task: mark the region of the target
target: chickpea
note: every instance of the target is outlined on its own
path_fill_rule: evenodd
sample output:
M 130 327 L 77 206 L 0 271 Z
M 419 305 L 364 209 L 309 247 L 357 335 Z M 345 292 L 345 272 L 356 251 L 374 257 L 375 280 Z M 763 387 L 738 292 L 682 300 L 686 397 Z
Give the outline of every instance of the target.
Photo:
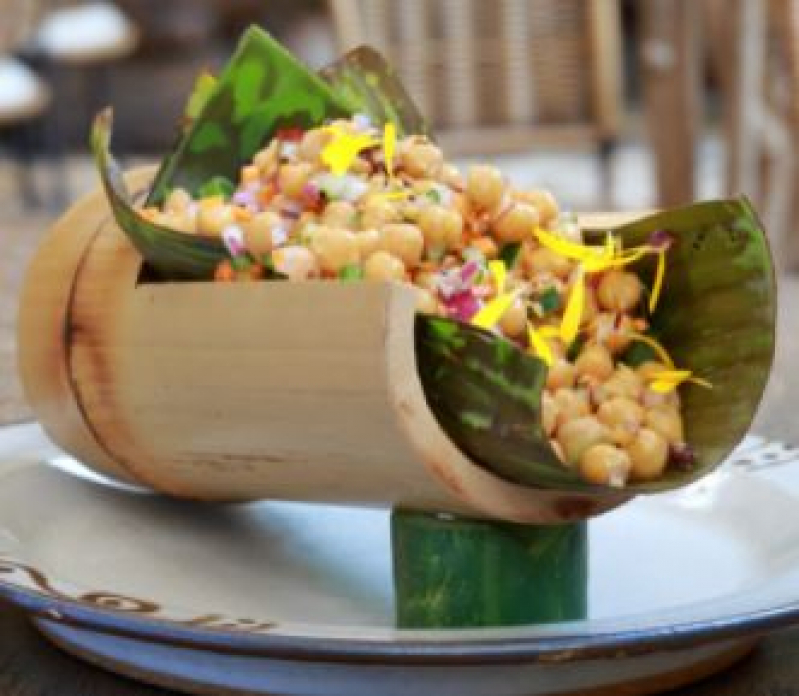
M 438 292 L 439 282 L 439 274 L 434 270 L 428 270 L 419 270 L 414 277 L 414 284 L 431 292 L 434 293 Z
M 384 225 L 400 221 L 400 213 L 397 207 L 385 199 L 375 198 L 370 198 L 366 202 L 361 212 L 360 221 L 362 229 L 378 229 Z
M 614 371 L 613 363 L 611 355 L 605 347 L 597 343 L 593 343 L 584 347 L 581 352 L 575 363 L 578 378 L 586 377 L 601 382 L 606 380 Z
M 423 208 L 420 212 L 418 219 L 418 224 L 422 231 L 428 246 L 442 245 L 450 248 L 458 246 L 461 241 L 463 230 L 463 219 L 459 213 L 439 205 L 431 205 Z
M 600 443 L 592 446 L 585 450 L 579 461 L 579 470 L 584 479 L 590 483 L 598 485 L 608 485 L 616 487 L 623 487 L 630 473 L 632 465 L 629 455 L 624 451 L 610 444 Z
M 162 215 L 160 223 L 170 229 L 182 232 L 188 234 L 192 234 L 196 233 L 196 222 L 194 217 L 186 210 L 184 211 L 170 211 L 166 212 Z
M 446 231 L 444 227 L 444 219 L 448 211 L 444 207 L 437 205 L 430 205 L 424 207 L 420 212 L 418 219 L 418 224 L 424 236 L 425 243 L 428 248 L 433 247 L 442 247 L 446 245 Z
M 463 189 L 465 184 L 462 174 L 453 164 L 445 163 L 442 168 L 439 178 L 441 182 L 454 189 Z
M 600 400 L 606 400 L 618 397 L 622 397 L 633 400 L 638 401 L 641 397 L 643 390 L 643 383 L 639 375 L 632 369 L 625 365 L 619 365 L 609 379 L 597 389 Z
M 597 414 L 598 420 L 610 429 L 614 443 L 623 445 L 629 443 L 634 437 L 641 425 L 644 417 L 644 410 L 638 402 L 625 397 L 615 397 L 600 404 Z
M 400 155 L 400 165 L 411 177 L 435 179 L 441 172 L 443 164 L 443 155 L 440 148 L 428 142 L 422 141 L 413 143 Z
M 304 188 L 310 177 L 313 171 L 313 166 L 306 162 L 298 162 L 294 163 L 287 163 L 280 166 L 278 177 L 278 183 L 281 193 L 288 198 L 296 200 L 302 196 Z
M 546 387 L 552 390 L 557 390 L 563 388 L 569 388 L 575 385 L 577 374 L 575 366 L 570 362 L 562 358 L 557 358 L 549 369 L 547 374 Z
M 501 318 L 499 322 L 499 327 L 506 337 L 511 338 L 517 338 L 525 334 L 527 323 L 527 314 L 525 305 L 518 297 Z
M 272 174 L 278 165 L 278 154 L 279 142 L 274 139 L 268 146 L 257 153 L 253 160 L 253 164 L 259 169 L 262 177 L 266 177 Z
M 356 240 L 358 244 L 360 257 L 363 262 L 364 260 L 380 249 L 380 236 L 377 230 L 373 229 L 368 229 L 356 233 Z
M 469 247 L 478 250 L 486 260 L 496 259 L 499 254 L 499 249 L 495 241 L 489 237 L 478 237 L 470 242 Z
M 292 281 L 301 281 L 319 276 L 319 269 L 316 257 L 309 249 L 303 246 L 286 246 L 273 251 L 272 260 L 276 271 L 285 274 Z
M 664 438 L 670 445 L 676 445 L 684 443 L 684 436 L 682 419 L 677 409 L 664 406 L 656 406 L 647 410 L 644 420 L 646 426 Z
M 452 210 L 460 215 L 462 220 L 468 218 L 472 212 L 469 201 L 465 194 L 458 192 L 453 192 L 450 203 Z
M 299 157 L 309 163 L 314 164 L 318 163 L 320 158 L 321 153 L 332 137 L 331 133 L 320 128 L 316 128 L 305 132 L 298 146 L 297 153 Z
M 515 242 L 527 239 L 538 224 L 538 214 L 535 208 L 525 203 L 512 203 L 509 208 L 500 213 L 498 217 L 493 221 L 492 228 L 495 236 L 502 242 Z
M 585 290 L 585 299 L 583 308 L 582 321 L 583 323 L 587 324 L 593 321 L 598 314 L 598 304 L 596 298 L 596 293 L 594 289 L 591 285 L 586 285 Z
M 421 313 L 426 314 L 435 315 L 439 314 L 439 303 L 435 296 L 428 290 L 416 287 L 417 302 L 416 303 L 416 310 Z
M 558 406 L 549 392 L 544 391 L 541 396 L 541 423 L 545 433 L 550 437 L 554 434 L 557 424 L 559 412 Z
M 318 226 L 311 239 L 311 249 L 316 256 L 323 272 L 336 273 L 343 268 L 350 265 L 357 264 L 360 260 L 359 246 L 355 234 L 347 230 L 323 226 Z
M 406 223 L 396 223 L 383 226 L 381 233 L 381 248 L 401 259 L 407 268 L 414 268 L 418 266 L 421 260 L 424 247 L 424 238 L 422 232 L 418 226 Z
M 637 275 L 627 271 L 614 269 L 605 273 L 600 282 L 597 291 L 598 300 L 603 309 L 619 313 L 627 313 L 634 309 L 641 300 L 642 290 L 641 282 Z
M 200 203 L 197 213 L 197 229 L 199 234 L 208 236 L 219 237 L 227 226 L 235 222 L 233 208 L 228 204 L 205 201 Z
M 520 191 L 515 194 L 516 199 L 527 203 L 535 207 L 538 212 L 540 224 L 546 226 L 557 218 L 560 212 L 558 204 L 552 193 L 547 190 L 542 189 L 538 190 Z
M 402 260 L 383 250 L 379 250 L 372 254 L 366 261 L 364 265 L 364 278 L 371 280 L 394 280 L 401 281 L 405 279 L 406 270 Z
M 494 209 L 501 201 L 504 191 L 504 182 L 501 174 L 497 168 L 489 165 L 477 165 L 470 167 L 467 176 L 467 183 L 466 188 L 469 201 L 478 209 L 487 210 Z
M 163 210 L 178 213 L 186 212 L 193 200 L 190 194 L 185 189 L 178 187 L 171 191 L 165 203 Z
M 656 392 L 646 387 L 642 397 L 642 403 L 646 408 L 658 407 L 678 408 L 680 403 L 679 396 L 676 389 L 666 393 Z
M 257 258 L 272 251 L 275 246 L 280 246 L 275 241 L 273 232 L 275 228 L 282 225 L 282 219 L 278 214 L 272 211 L 267 211 L 255 214 L 244 226 L 244 240 L 246 248 L 251 254 Z
M 586 450 L 595 445 L 602 443 L 610 443 L 610 431 L 593 416 L 584 416 L 567 422 L 559 427 L 557 433 L 557 439 L 563 450 L 566 462 L 571 465 L 577 465 Z
M 529 250 L 523 257 L 522 262 L 524 270 L 530 275 L 536 275 L 547 273 L 564 281 L 568 279 L 573 269 L 572 262 L 567 258 L 546 247 L 540 246 Z
M 347 201 L 331 201 L 327 205 L 322 213 L 322 222 L 328 226 L 347 229 L 354 229 L 356 220 L 356 210 L 354 205 Z
M 631 478 L 637 481 L 648 481 L 657 479 L 663 474 L 668 462 L 668 446 L 665 438 L 649 428 L 642 428 L 638 432 L 632 442 L 625 448 L 630 457 L 632 463 Z
M 585 390 L 577 390 L 569 388 L 562 388 L 555 391 L 553 397 L 555 403 L 558 409 L 557 424 L 559 428 L 569 422 L 589 415 L 591 410 L 588 394 Z
M 623 352 L 630 344 L 632 339 L 630 334 L 634 331 L 638 331 L 637 320 L 625 315 L 619 315 L 606 312 L 602 312 L 597 315 L 598 322 L 601 322 L 605 328 L 605 335 L 603 343 L 612 353 L 617 354 Z

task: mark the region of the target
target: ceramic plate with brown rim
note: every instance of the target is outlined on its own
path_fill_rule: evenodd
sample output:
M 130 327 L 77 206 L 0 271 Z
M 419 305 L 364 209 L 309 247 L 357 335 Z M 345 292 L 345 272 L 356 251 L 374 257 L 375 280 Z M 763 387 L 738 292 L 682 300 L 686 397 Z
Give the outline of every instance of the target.
M 636 501 L 590 524 L 589 617 L 582 621 L 510 628 L 439 630 L 399 630 L 395 628 L 388 536 L 389 524 L 386 512 L 282 503 L 261 503 L 235 507 L 210 507 L 176 502 L 95 481 L 48 443 L 36 425 L 0 428 L 0 596 L 28 611 L 39 629 L 64 650 L 114 671 L 152 683 L 196 693 L 369 695 L 457 693 L 466 696 L 509 696 L 550 693 L 648 693 L 683 684 L 724 667 L 747 652 L 764 632 L 799 622 L 799 469 L 793 449 L 750 437 L 718 472 L 682 491 Z

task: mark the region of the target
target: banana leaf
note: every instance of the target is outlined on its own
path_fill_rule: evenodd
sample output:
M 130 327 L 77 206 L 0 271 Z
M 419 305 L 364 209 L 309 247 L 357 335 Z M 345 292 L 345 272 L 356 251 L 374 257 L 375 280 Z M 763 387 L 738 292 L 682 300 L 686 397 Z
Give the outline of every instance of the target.
M 320 71 L 320 75 L 330 84 L 335 94 L 348 103 L 353 113 L 365 113 L 376 126 L 390 122 L 396 124 L 398 136 L 422 134 L 430 136 L 428 126 L 397 75 L 395 70 L 380 53 L 368 46 L 361 46 L 345 54 L 333 63 Z
M 139 213 L 125 184 L 119 168 L 109 149 L 114 116 L 109 108 L 96 116 L 91 135 L 91 144 L 101 181 L 117 224 L 123 230 L 153 271 L 165 279 L 186 279 L 211 278 L 218 263 L 228 257 L 225 247 L 216 239 L 182 233 L 150 222 Z
M 400 628 L 462 628 L 537 624 L 584 619 L 587 615 L 588 565 L 588 535 L 586 522 L 551 526 L 535 526 L 462 519 L 416 512 L 396 510 L 392 513 L 391 528 L 396 625 Z
M 204 101 L 200 112 L 180 139 L 172 154 L 164 162 L 156 176 L 148 201 L 152 206 L 161 203 L 172 188 L 180 186 L 194 193 L 213 176 L 223 176 L 233 181 L 237 180 L 240 167 L 254 156 L 271 136 L 281 128 L 309 128 L 320 124 L 328 118 L 351 115 L 351 108 L 322 79 L 311 71 L 260 28 L 252 26 L 244 35 L 236 51 L 218 79 L 212 93 Z
M 651 327 L 678 365 L 712 382 L 712 390 L 689 384 L 680 388 L 686 439 L 695 452 L 695 465 L 686 469 L 671 469 L 658 481 L 628 484 L 630 492 L 645 493 L 666 490 L 694 481 L 720 464 L 745 434 L 753 418 L 767 382 L 774 354 L 776 298 L 774 274 L 765 234 L 749 201 L 742 199 L 701 203 L 657 214 L 613 230 L 629 246 L 645 243 L 653 232 L 668 231 L 675 240 L 668 253 L 666 285 Z M 546 374 L 546 364 L 490 333 L 450 320 L 418 317 L 416 343 L 419 371 L 426 398 L 444 430 L 470 458 L 504 478 L 527 486 L 601 492 L 608 489 L 583 482 L 576 473 L 559 463 L 541 429 L 539 400 Z M 644 280 L 651 284 L 655 262 L 646 260 L 636 268 Z M 604 230 L 595 232 L 597 241 L 604 240 Z

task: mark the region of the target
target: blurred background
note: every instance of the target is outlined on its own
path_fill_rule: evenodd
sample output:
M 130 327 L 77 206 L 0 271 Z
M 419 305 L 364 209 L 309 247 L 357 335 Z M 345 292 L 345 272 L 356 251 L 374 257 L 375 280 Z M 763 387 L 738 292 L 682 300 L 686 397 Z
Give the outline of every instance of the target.
M 479 158 L 496 162 L 517 185 L 549 186 L 565 208 L 576 210 L 643 210 L 743 192 L 754 200 L 765 222 L 781 273 L 783 326 L 796 313 L 790 306 L 796 290 L 791 273 L 799 264 L 799 0 L 347 0 L 118 0 L 111 2 L 56 0 L 0 0 L 0 376 L 0 422 L 27 415 L 14 378 L 13 328 L 17 290 L 31 251 L 56 215 L 97 182 L 86 150 L 89 121 L 98 108 L 111 103 L 116 109 L 115 148 L 126 166 L 157 160 L 173 143 L 184 102 L 198 73 L 222 65 L 246 25 L 260 23 L 312 67 L 322 67 L 348 48 L 368 42 L 386 54 L 431 122 L 448 155 L 463 163 Z M 790 420 L 793 387 L 787 361 L 799 343 L 796 330 L 784 330 L 777 369 L 758 427 L 766 433 L 799 441 L 799 425 Z

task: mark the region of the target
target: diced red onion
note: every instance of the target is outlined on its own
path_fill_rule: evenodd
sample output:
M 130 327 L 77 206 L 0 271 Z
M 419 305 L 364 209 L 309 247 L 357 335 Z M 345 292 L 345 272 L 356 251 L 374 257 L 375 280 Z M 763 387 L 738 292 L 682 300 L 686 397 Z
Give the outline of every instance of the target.
M 468 287 L 474 282 L 480 270 L 479 265 L 474 261 L 469 261 L 461 267 L 460 276 L 463 283 Z
M 453 318 L 462 321 L 469 321 L 480 309 L 482 304 L 469 289 L 453 295 L 445 301 L 445 305 L 448 315 Z
M 665 230 L 657 230 L 651 234 L 648 241 L 651 246 L 660 249 L 667 249 L 674 243 L 675 239 L 672 234 Z
M 243 230 L 237 225 L 228 225 L 223 230 L 222 235 L 222 239 L 228 251 L 232 257 L 237 257 L 246 253 L 246 249 Z
M 353 123 L 356 130 L 361 132 L 371 130 L 373 126 L 372 121 L 368 114 L 362 113 L 356 113 L 353 117 Z
M 236 205 L 247 207 L 252 206 L 256 204 L 256 195 L 253 191 L 246 189 L 239 189 L 232 195 L 232 202 Z

